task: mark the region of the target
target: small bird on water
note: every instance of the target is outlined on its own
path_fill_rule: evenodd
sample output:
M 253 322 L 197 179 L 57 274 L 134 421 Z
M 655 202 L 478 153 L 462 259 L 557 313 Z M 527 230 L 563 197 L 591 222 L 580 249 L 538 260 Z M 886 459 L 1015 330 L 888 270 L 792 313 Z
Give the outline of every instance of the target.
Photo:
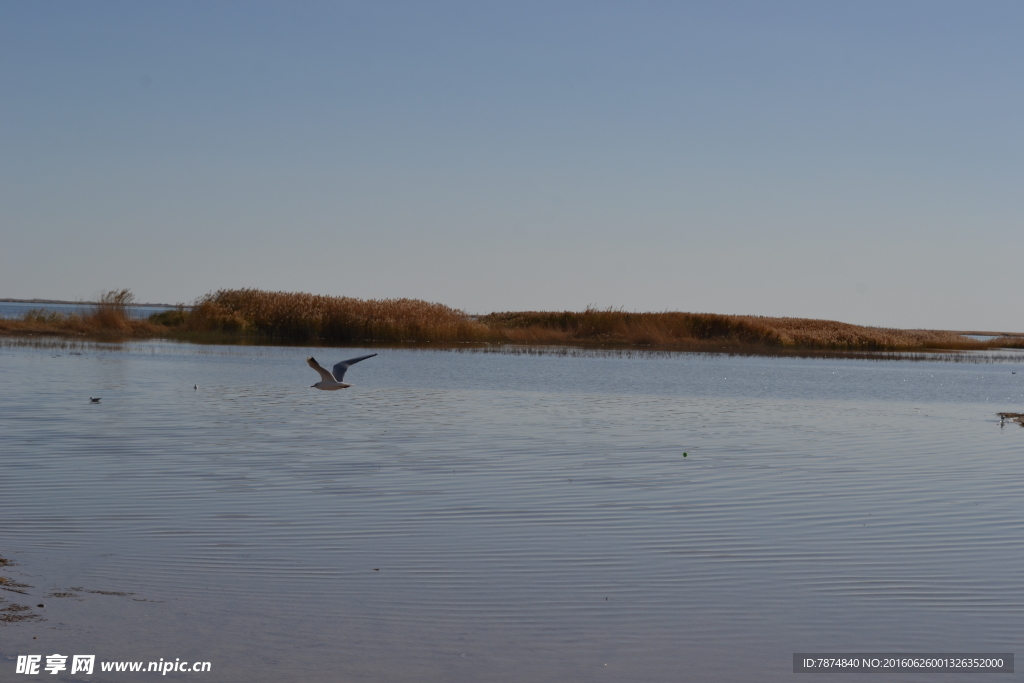
M 323 379 L 310 387 L 324 390 L 334 390 L 347 388 L 353 385 L 342 382 L 345 373 L 350 366 L 361 361 L 378 355 L 375 353 L 342 361 L 334 365 L 332 369 L 333 373 L 328 371 L 324 368 L 311 356 L 307 357 L 307 364 L 321 375 Z
M 96 398 L 90 397 L 90 402 L 93 403 L 99 403 L 101 400 L 101 398 Z

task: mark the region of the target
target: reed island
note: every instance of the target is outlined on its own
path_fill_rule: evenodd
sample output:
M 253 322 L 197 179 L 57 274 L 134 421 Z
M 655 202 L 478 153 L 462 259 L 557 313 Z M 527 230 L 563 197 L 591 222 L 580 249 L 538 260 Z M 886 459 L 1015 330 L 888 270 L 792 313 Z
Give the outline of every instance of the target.
M 659 348 L 669 350 L 760 352 L 812 351 L 867 352 L 888 351 L 979 350 L 1000 347 L 1024 348 L 1024 336 L 1005 336 L 982 342 L 951 331 L 893 329 L 861 326 L 826 320 L 678 312 L 639 313 L 613 309 L 553 312 L 525 311 L 473 315 L 442 304 L 407 298 L 375 300 L 249 289 L 220 290 L 141 320 L 130 315 L 135 298 L 128 289 L 105 292 L 97 302 L 85 305 L 81 313 L 65 314 L 41 309 L 31 310 L 18 319 L 0 319 L 0 336 L 60 336 L 102 341 L 161 338 L 207 343 L 240 343 L 338 345 L 455 344 L 552 345 Z

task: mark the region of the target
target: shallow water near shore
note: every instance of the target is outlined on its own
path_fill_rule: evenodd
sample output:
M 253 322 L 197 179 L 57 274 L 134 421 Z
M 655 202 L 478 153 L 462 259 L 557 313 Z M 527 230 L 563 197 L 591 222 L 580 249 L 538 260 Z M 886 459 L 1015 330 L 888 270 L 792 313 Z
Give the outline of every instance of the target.
M 1024 411 L 1023 364 L 711 356 L 694 354 L 546 356 L 389 349 L 349 370 L 347 391 L 316 392 L 304 349 L 145 343 L 75 349 L 0 347 L 0 520 L 0 555 L 17 563 L 0 571 L 25 593 L 0 591 L 0 607 L 27 604 L 41 620 L 0 623 L 0 679 L 13 678 L 17 654 L 95 654 L 98 661 L 210 660 L 215 681 L 778 681 L 791 679 L 793 652 L 1021 652 L 1024 602 L 1024 428 L 997 422 L 996 411 Z M 311 352 L 326 366 L 365 350 L 317 348 Z M 88 680 L 128 680 L 139 675 L 97 673 Z M 978 676 L 945 674 L 943 680 L 976 680 Z M 79 680 L 66 671 L 43 680 Z M 920 673 L 885 680 L 921 680 Z

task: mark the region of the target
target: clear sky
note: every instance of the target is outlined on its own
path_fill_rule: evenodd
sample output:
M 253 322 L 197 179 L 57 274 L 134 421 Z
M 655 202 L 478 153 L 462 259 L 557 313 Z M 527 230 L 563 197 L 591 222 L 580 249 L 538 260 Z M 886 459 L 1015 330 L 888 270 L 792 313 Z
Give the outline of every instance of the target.
M 602 307 L 815 317 L 886 326 L 1024 331 L 1020 265 L 1024 250 L 1024 4 L 1017 2 L 752 2 L 262 3 L 246 2 L 8 2 L 0 4 L 0 296 L 77 299 L 128 286 L 145 301 L 186 302 L 217 288 L 250 287 L 374 298 L 420 297 L 478 313 L 500 310 Z

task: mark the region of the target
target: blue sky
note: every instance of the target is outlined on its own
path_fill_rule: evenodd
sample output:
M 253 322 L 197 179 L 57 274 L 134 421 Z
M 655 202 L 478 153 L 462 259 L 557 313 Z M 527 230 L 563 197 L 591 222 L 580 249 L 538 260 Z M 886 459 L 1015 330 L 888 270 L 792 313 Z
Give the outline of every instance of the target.
M 1023 5 L 1008 2 L 456 3 L 15 2 L 0 4 L 0 297 L 89 298 L 102 290 L 129 286 L 142 300 L 178 302 L 224 287 L 251 287 L 375 298 L 408 296 L 442 302 L 471 311 L 608 307 L 814 317 L 888 326 L 1024 331 L 1019 295 L 1024 162 Z

